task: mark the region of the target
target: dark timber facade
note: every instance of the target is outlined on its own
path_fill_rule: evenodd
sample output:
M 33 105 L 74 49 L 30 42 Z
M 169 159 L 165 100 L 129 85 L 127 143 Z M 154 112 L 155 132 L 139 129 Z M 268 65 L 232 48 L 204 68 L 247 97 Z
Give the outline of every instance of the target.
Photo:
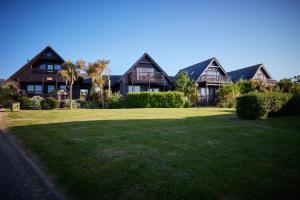
M 25 94 L 30 97 L 37 95 L 44 97 L 53 96 L 57 96 L 58 92 L 64 91 L 67 99 L 68 90 L 64 80 L 58 75 L 58 71 L 62 68 L 62 64 L 66 61 L 52 48 L 48 46 L 40 52 L 40 53 L 30 60 L 9 78 L 6 82 L 19 92 Z M 210 104 L 215 103 L 219 89 L 226 84 L 230 84 L 241 79 L 258 81 L 262 81 L 268 86 L 274 86 L 276 83 L 268 72 L 263 64 L 260 64 L 240 69 L 227 73 L 215 57 L 180 70 L 178 73 L 186 72 L 191 80 L 198 86 L 199 92 L 198 100 L 200 104 Z M 168 91 L 174 89 L 174 77 L 170 77 L 146 52 L 122 75 L 110 75 L 110 84 L 113 92 L 119 92 L 123 95 L 127 95 L 128 92 L 153 92 Z M 73 86 L 73 98 L 80 98 L 81 92 L 85 93 L 90 93 L 92 85 L 92 80 L 86 73 L 82 73 L 80 77 L 75 82 Z
M 122 94 L 125 95 L 129 92 L 154 92 L 167 91 L 172 88 L 172 82 L 170 78 L 164 70 L 146 53 L 136 62 L 133 66 L 129 68 L 129 70 L 125 72 L 116 84 L 119 84 L 119 89 Z

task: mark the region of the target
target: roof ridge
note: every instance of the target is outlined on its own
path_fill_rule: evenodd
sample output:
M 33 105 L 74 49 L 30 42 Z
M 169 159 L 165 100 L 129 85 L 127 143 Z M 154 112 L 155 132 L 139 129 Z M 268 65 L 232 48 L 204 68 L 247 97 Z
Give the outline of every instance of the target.
M 227 73 L 229 73 L 242 70 L 250 68 L 259 66 L 263 65 L 263 63 L 259 63 L 259 64 L 252 65 L 247 67 L 240 68 L 235 70 L 233 70 L 229 72 Z

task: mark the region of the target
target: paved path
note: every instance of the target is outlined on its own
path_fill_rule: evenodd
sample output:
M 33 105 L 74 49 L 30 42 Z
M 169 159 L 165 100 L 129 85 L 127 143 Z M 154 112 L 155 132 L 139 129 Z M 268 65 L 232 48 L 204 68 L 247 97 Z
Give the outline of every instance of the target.
M 41 200 L 45 199 L 54 200 L 63 200 L 62 196 L 55 190 L 52 184 L 48 181 L 46 177 L 37 167 L 32 161 L 28 159 L 25 155 L 7 135 L 1 133 L 0 130 L 0 200 L 34 200 L 36 199 Z

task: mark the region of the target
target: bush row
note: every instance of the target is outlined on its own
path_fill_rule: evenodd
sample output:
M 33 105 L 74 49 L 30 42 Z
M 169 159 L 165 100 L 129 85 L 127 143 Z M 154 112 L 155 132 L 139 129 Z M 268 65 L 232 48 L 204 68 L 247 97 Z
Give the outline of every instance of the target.
M 179 108 L 184 106 L 184 96 L 182 92 L 131 92 L 133 93 L 128 93 L 127 100 L 127 106 L 130 108 Z
M 239 118 L 246 119 L 254 119 L 268 116 L 285 115 L 300 115 L 300 95 L 287 93 L 273 92 L 267 93 L 253 93 L 244 95 L 237 98 L 237 102 L 236 111 Z

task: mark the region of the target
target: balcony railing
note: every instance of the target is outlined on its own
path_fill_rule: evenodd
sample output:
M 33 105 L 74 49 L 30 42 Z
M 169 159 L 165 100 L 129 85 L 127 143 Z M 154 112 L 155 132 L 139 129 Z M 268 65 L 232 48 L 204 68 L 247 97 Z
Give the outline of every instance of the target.
M 277 81 L 275 80 L 269 79 L 264 81 L 265 83 L 266 84 L 272 86 L 276 85 L 277 83 Z
M 160 72 L 143 72 L 131 71 L 133 72 L 129 73 L 128 78 L 129 82 L 164 82 L 165 80 L 165 74 Z
M 204 75 L 200 76 L 200 82 L 215 83 L 229 83 L 231 82 L 231 78 L 229 77 L 224 76 L 208 75 Z

